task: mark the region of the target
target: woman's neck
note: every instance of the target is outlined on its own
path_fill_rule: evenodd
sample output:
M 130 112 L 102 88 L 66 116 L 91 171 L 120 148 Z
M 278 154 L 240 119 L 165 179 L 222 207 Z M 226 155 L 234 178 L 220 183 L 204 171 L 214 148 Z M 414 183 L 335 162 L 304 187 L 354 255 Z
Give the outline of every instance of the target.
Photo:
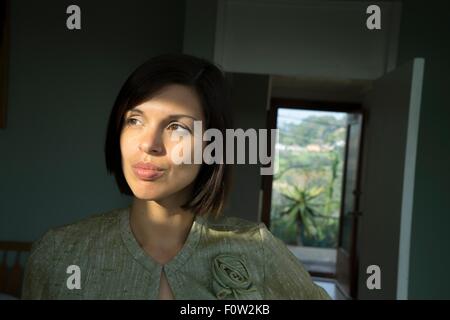
M 194 213 L 184 210 L 178 206 L 165 205 L 155 201 L 146 201 L 135 198 L 132 203 L 130 215 L 130 224 L 132 231 L 141 247 L 162 264 L 170 260 L 183 246 L 188 236 L 194 220 Z

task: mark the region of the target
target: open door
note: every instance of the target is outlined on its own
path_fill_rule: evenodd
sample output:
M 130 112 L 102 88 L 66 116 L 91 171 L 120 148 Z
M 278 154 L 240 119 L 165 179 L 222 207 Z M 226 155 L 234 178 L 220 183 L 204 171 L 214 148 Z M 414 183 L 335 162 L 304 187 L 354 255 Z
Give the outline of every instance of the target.
M 337 278 L 339 286 L 344 292 L 353 298 L 364 299 L 406 299 L 408 289 L 409 253 L 413 199 L 415 167 L 422 83 L 425 59 L 417 58 L 405 64 L 377 79 L 366 93 L 363 103 L 364 117 L 362 162 L 359 191 L 352 195 L 347 191 L 354 190 L 353 180 L 348 177 L 352 173 L 347 170 L 345 186 L 346 190 L 343 194 L 343 217 L 340 238 L 341 248 L 337 262 Z M 381 289 L 368 289 L 366 283 L 369 274 L 365 272 L 370 265 L 377 265 L 381 271 Z M 349 169 L 353 165 L 349 160 L 347 165 Z M 350 160 L 352 151 L 349 146 L 349 154 Z
M 359 178 L 360 161 L 361 153 L 361 140 L 363 121 L 362 113 L 349 113 L 347 116 L 347 130 L 345 156 L 343 179 L 342 197 L 338 239 L 336 263 L 336 276 L 337 284 L 343 293 L 350 297 L 356 297 L 357 283 L 357 278 L 353 275 L 357 275 L 357 261 L 356 246 L 358 219 L 360 215 L 359 206 L 360 187 Z

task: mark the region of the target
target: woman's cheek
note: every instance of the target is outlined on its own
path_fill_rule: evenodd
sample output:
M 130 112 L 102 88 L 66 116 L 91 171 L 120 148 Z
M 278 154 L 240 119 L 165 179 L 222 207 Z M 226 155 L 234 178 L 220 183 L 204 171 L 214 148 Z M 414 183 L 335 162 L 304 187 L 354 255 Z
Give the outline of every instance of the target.
M 177 175 L 176 173 L 177 179 L 175 179 L 185 186 L 188 185 L 194 181 L 197 176 L 199 171 L 200 165 L 196 164 L 184 164 L 177 166 Z
M 194 139 L 189 136 L 185 136 L 178 141 L 171 141 L 169 145 L 168 152 L 169 159 L 172 164 L 176 166 L 181 166 L 187 164 L 193 164 L 195 160 L 194 153 L 195 152 Z M 181 159 L 183 159 L 183 163 L 180 163 Z
M 130 152 L 135 146 L 136 142 L 135 139 L 132 138 L 129 133 L 123 131 L 120 137 L 120 147 L 122 155 L 126 157 Z

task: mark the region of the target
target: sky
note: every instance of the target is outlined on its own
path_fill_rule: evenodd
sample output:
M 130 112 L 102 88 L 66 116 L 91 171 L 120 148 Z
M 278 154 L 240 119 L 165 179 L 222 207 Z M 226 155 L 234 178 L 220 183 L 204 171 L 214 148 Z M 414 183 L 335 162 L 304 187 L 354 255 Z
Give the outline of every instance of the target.
M 285 123 L 290 122 L 299 123 L 304 119 L 312 115 L 317 116 L 323 116 L 325 115 L 330 116 L 334 116 L 338 119 L 341 119 L 346 116 L 346 113 L 338 112 L 318 111 L 306 110 L 279 108 L 278 111 L 277 123 L 277 127 L 281 126 Z

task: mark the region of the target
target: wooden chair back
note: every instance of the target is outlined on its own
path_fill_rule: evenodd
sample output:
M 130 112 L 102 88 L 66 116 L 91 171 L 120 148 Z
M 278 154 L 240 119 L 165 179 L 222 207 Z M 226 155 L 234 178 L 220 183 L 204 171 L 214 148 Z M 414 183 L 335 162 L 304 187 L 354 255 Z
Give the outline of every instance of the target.
M 20 298 L 22 282 L 23 280 L 24 268 L 21 264 L 21 256 L 29 253 L 30 249 L 31 251 L 32 242 L 27 242 L 0 241 L 0 252 L 1 256 L 0 267 L 0 292 L 8 294 L 15 297 Z M 8 266 L 8 257 L 10 254 L 15 255 L 14 262 L 13 266 Z

